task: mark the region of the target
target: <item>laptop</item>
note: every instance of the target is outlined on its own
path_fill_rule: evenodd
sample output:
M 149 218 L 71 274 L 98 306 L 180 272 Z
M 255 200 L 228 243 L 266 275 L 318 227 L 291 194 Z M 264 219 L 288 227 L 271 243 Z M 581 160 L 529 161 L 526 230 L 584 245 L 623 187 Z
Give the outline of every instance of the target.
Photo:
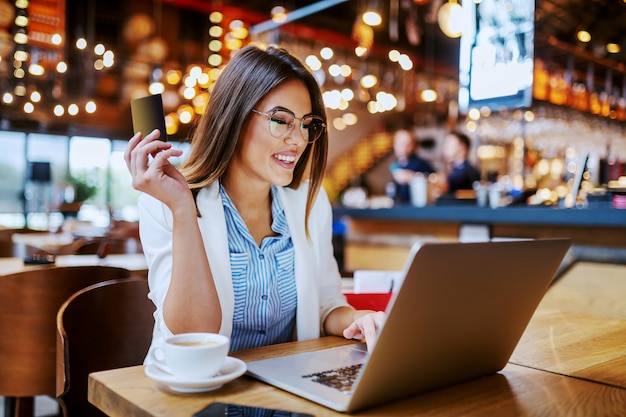
M 379 331 L 377 343 L 369 354 L 364 343 L 247 362 L 247 374 L 260 380 L 340 412 L 352 412 L 498 372 L 505 366 L 556 272 L 571 243 L 569 239 L 535 240 L 494 241 L 475 243 L 427 243 L 413 246 L 403 271 L 399 290 L 393 294 L 387 307 L 387 321 Z

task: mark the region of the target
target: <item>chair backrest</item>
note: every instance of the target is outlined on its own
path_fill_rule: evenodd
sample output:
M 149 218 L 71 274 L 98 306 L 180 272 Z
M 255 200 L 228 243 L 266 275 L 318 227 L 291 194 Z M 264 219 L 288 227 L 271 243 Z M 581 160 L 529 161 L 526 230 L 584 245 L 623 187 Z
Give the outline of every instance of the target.
M 8 240 L 1 240 L 0 238 L 0 257 L 12 257 L 14 253 L 13 246 L 13 242 Z
M 142 364 L 152 339 L 154 305 L 148 298 L 148 284 L 146 279 L 138 278 L 127 278 L 98 283 L 83 289 L 71 296 L 60 308 L 57 317 L 57 397 L 64 416 L 88 416 L 103 415 L 98 409 L 88 402 L 88 375 L 92 372 Z
M 58 310 L 65 300 L 80 289 L 98 282 L 131 276 L 127 269 L 103 266 L 78 266 L 76 267 L 49 267 L 0 276 L 0 328 L 2 332 L 0 339 L 0 396 L 15 397 L 31 397 L 39 395 L 56 395 L 56 318 Z

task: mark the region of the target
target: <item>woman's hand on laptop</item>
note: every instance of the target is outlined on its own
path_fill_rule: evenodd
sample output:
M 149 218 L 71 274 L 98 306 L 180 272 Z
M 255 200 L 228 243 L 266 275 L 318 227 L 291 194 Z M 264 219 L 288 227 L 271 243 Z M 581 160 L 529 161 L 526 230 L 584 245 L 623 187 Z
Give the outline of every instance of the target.
M 354 312 L 356 317 L 354 320 L 343 332 L 343 336 L 348 339 L 365 339 L 368 351 L 372 350 L 376 342 L 378 329 L 382 327 L 386 318 L 386 314 L 381 311 L 377 312 L 366 310 L 358 310 Z

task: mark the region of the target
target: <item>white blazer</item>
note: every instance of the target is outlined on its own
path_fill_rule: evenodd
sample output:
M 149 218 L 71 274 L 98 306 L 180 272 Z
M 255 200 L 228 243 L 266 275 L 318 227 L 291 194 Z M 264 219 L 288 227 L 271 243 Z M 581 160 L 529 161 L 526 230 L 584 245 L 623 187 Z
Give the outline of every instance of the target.
M 296 336 L 298 340 L 314 339 L 323 334 L 323 323 L 329 313 L 337 307 L 348 305 L 341 291 L 341 280 L 332 245 L 332 210 L 325 190 L 321 189 L 312 209 L 309 220 L 310 240 L 306 236 L 304 222 L 308 182 L 296 190 L 277 186 L 277 194 L 284 209 L 293 242 L 295 255 L 295 274 L 297 293 Z M 163 303 L 170 283 L 172 267 L 172 216 L 170 210 L 158 200 L 146 194 L 141 194 L 138 201 L 140 213 L 140 235 L 149 270 L 148 276 L 150 289 L 149 296 L 156 306 L 152 347 L 173 334 L 163 320 Z M 226 225 L 223 206 L 219 191 L 219 184 L 216 182 L 198 192 L 197 203 L 200 214 L 198 223 L 220 301 L 222 313 L 222 320 L 219 332 L 227 336 L 231 336 L 234 308 L 234 299 Z

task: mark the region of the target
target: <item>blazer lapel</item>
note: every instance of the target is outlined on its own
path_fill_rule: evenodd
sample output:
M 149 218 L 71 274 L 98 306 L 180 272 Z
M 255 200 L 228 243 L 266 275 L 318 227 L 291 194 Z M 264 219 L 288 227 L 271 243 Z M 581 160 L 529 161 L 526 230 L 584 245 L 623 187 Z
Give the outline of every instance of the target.
M 234 310 L 234 296 L 230 263 L 230 256 L 228 248 L 228 238 L 223 206 L 219 191 L 218 181 L 199 191 L 197 198 L 198 205 L 201 209 L 201 215 L 198 219 L 199 226 L 220 301 L 222 313 L 222 321 L 219 333 L 229 336 L 231 335 Z

